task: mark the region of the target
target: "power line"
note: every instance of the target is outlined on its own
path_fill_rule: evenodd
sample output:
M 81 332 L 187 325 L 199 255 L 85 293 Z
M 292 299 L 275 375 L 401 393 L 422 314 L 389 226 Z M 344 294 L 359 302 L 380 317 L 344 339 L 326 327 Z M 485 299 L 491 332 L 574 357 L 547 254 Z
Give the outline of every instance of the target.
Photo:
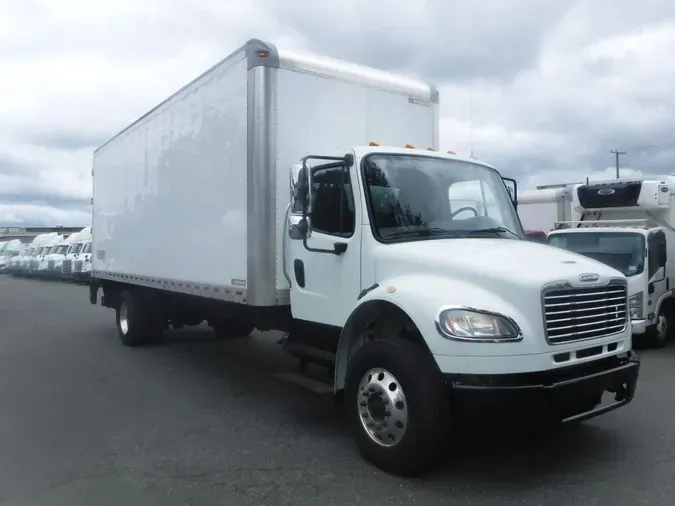
M 624 155 L 627 154 L 626 151 L 619 151 L 615 149 L 610 151 L 610 153 L 615 154 L 616 164 L 616 178 L 619 179 L 619 159 L 620 155 Z

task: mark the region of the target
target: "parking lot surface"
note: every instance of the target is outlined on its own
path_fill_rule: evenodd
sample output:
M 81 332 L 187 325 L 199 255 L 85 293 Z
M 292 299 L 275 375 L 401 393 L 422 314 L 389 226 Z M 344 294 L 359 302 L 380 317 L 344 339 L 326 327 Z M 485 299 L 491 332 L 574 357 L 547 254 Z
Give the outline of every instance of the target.
M 273 373 L 294 370 L 296 363 L 276 346 L 277 333 L 254 333 L 252 337 L 217 342 L 207 327 L 169 332 L 165 344 L 143 349 L 127 349 L 118 342 L 113 311 L 89 305 L 86 287 L 18 278 L 2 275 L 0 283 L 0 505 L 50 506 L 219 504 L 234 505 L 440 505 L 664 505 L 675 504 L 675 350 L 643 350 L 641 380 L 633 404 L 570 430 L 532 435 L 490 422 L 456 438 L 444 464 L 430 476 L 409 480 L 389 476 L 365 463 L 352 445 L 340 408 L 327 399 L 274 378 Z

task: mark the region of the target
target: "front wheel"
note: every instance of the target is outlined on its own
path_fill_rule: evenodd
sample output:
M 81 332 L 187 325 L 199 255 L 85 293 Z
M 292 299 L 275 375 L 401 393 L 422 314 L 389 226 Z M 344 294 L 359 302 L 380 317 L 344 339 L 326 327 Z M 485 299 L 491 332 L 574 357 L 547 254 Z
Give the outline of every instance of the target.
M 351 359 L 347 373 L 344 396 L 351 428 L 356 445 L 364 457 L 379 468 L 396 475 L 411 476 L 427 471 L 436 465 L 445 447 L 446 436 L 449 431 L 449 400 L 443 381 L 433 361 L 426 351 L 413 342 L 399 339 L 373 341 L 362 346 Z
M 655 348 L 662 348 L 667 345 L 672 327 L 671 324 L 671 314 L 668 305 L 664 303 L 661 306 L 655 324 L 650 327 L 647 334 L 649 346 L 650 345 Z

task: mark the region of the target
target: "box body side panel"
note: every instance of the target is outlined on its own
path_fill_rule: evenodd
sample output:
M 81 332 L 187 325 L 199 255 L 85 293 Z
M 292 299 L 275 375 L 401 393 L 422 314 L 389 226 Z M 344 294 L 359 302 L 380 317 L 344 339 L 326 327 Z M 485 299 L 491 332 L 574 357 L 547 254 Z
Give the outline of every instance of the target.
M 241 57 L 228 59 L 174 96 L 153 113 L 123 132 L 97 151 L 94 158 L 93 236 L 94 240 L 93 270 L 102 276 L 123 275 L 154 280 L 175 288 L 181 283 L 220 289 L 245 286 L 247 271 L 247 61 L 242 52 Z

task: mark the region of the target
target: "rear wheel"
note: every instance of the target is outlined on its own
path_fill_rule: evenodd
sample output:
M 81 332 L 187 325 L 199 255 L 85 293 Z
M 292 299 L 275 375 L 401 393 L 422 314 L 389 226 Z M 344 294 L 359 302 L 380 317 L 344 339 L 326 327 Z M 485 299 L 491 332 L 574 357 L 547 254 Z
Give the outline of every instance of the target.
M 435 466 L 442 454 L 449 429 L 449 401 L 443 381 L 433 361 L 426 351 L 413 342 L 399 339 L 373 341 L 362 346 L 351 359 L 347 373 L 344 396 L 348 418 L 356 445 L 366 459 L 381 469 L 397 475 L 408 476 L 419 474 Z
M 125 290 L 120 293 L 119 302 L 116 309 L 116 316 L 119 338 L 125 346 L 133 347 L 156 343 L 162 340 L 163 332 L 163 326 L 159 316 L 159 311 L 154 302 L 154 298 L 133 290 Z

